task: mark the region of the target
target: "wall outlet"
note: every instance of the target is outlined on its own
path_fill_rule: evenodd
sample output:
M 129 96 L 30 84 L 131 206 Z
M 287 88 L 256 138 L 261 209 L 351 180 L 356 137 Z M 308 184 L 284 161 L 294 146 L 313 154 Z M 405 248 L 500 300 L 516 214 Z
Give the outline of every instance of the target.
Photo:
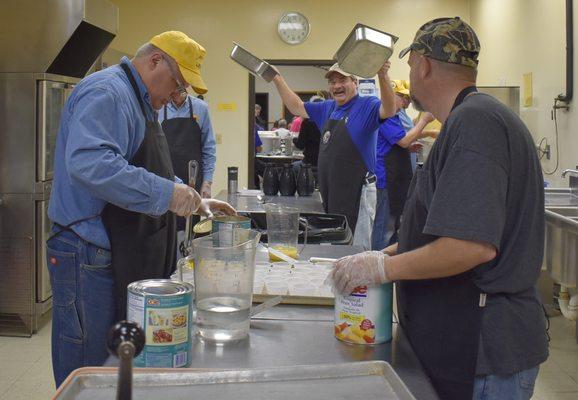
M 222 144 L 222 134 L 218 133 L 215 135 L 216 143 L 217 144 Z

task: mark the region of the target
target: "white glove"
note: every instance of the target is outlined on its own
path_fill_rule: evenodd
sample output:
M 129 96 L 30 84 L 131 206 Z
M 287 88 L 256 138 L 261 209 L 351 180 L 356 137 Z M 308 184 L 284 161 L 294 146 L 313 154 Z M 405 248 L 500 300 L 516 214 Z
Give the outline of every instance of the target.
M 385 259 L 389 256 L 379 251 L 368 251 L 354 255 L 345 257 L 336 261 L 333 269 L 330 273 L 328 279 L 330 279 L 335 290 L 341 294 L 348 295 L 358 286 L 374 286 L 390 282 L 385 273 Z
M 184 184 L 175 183 L 171 200 L 169 206 L 169 210 L 176 214 L 176 215 L 185 217 L 195 213 L 201 204 L 201 197 L 194 189 Z
M 198 209 L 198 213 L 208 218 L 213 218 L 213 212 L 219 212 L 228 215 L 236 215 L 236 210 L 232 206 L 225 202 L 213 199 L 202 199 L 200 207 Z
M 212 182 L 208 181 L 203 181 L 202 186 L 201 184 L 200 194 L 203 199 L 206 199 L 211 198 L 211 188 Z

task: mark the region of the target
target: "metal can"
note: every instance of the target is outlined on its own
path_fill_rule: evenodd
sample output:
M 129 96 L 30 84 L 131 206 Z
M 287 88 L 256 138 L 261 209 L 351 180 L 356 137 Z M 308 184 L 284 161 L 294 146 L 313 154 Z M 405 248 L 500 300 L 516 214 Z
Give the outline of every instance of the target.
M 143 328 L 146 338 L 144 349 L 139 356 L 134 359 L 134 367 L 173 368 L 186 367 L 190 364 L 192 353 L 192 295 L 193 287 L 189 283 L 179 282 L 163 279 L 151 279 L 134 282 L 128 285 L 127 316 L 128 321 L 137 322 Z
M 218 216 L 213 218 L 212 223 L 212 230 L 213 236 L 218 242 L 218 246 L 232 246 L 236 243 L 238 243 L 240 238 L 235 237 L 235 229 L 242 229 L 247 230 L 251 229 L 251 221 L 248 217 L 236 215 L 237 216 Z
M 371 345 L 386 342 L 392 340 L 392 306 L 393 288 L 392 283 L 373 287 L 361 286 L 356 288 L 348 297 L 336 293 L 335 300 L 334 333 L 337 339 L 350 343 Z

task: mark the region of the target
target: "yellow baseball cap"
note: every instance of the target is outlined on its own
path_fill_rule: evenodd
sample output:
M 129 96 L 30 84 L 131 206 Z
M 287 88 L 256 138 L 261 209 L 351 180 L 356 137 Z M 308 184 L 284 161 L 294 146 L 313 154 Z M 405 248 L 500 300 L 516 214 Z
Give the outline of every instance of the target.
M 391 82 L 394 93 L 402 94 L 403 95 L 410 96 L 409 86 L 409 82 L 408 82 L 404 80 L 392 80 Z
M 178 65 L 182 75 L 186 81 L 197 93 L 202 94 L 207 93 L 207 88 L 201 76 L 201 65 L 206 53 L 205 48 L 189 37 L 184 33 L 179 31 L 167 31 L 153 37 L 150 41 L 150 43 L 162 50 L 174 59 Z

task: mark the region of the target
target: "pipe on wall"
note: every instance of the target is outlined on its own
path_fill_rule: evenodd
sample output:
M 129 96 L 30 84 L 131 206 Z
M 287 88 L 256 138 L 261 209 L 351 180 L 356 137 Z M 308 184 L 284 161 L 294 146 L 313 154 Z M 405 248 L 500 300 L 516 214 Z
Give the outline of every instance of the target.
M 573 97 L 573 64 L 574 66 L 573 54 L 573 0 L 566 0 L 566 94 L 560 94 L 556 99 L 569 105 Z

